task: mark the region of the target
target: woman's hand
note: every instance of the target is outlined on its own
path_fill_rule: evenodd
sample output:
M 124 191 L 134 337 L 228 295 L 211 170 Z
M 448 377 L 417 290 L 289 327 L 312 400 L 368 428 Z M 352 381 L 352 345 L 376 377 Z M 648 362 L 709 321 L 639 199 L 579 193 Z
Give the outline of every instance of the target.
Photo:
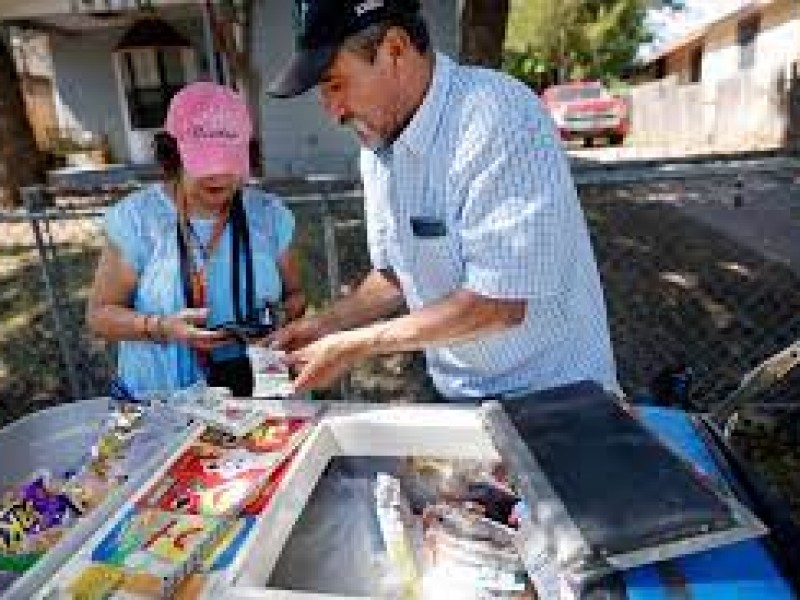
M 207 351 L 230 341 L 229 335 L 222 331 L 212 331 L 205 328 L 208 312 L 208 308 L 192 309 L 186 308 L 173 315 L 161 317 L 155 337 L 168 341 L 179 342 L 199 351 Z

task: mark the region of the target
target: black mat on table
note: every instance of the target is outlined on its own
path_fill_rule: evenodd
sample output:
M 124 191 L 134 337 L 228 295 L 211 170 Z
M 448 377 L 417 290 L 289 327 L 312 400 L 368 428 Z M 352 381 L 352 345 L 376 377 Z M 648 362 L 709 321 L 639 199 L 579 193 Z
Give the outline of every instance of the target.
M 697 474 L 692 467 L 663 445 L 640 421 L 623 409 L 619 401 L 594 383 L 583 382 L 537 393 L 522 399 L 501 400 L 504 409 L 585 539 L 595 551 L 604 554 L 619 554 L 688 538 L 699 533 L 728 529 L 735 523 L 726 505 Z

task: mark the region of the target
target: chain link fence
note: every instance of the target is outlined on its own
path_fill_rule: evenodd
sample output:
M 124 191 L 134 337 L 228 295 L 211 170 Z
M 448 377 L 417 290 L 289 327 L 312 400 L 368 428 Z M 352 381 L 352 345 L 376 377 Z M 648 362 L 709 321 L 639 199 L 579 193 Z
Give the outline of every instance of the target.
M 646 386 L 660 371 L 688 367 L 693 371 L 695 400 L 706 408 L 719 402 L 735 389 L 743 375 L 769 356 L 800 338 L 800 274 L 787 264 L 727 235 L 687 213 L 691 207 L 680 204 L 693 196 L 733 216 L 739 202 L 758 202 L 760 194 L 755 190 L 737 186 L 736 180 L 712 178 L 697 182 L 621 185 L 611 187 L 585 186 L 581 192 L 598 259 L 605 290 L 621 382 L 628 392 Z M 800 219 L 795 230 L 800 234 Z
M 690 366 L 695 376 L 695 401 L 707 407 L 721 401 L 736 387 L 743 375 L 762 360 L 800 338 L 800 269 L 770 255 L 757 245 L 736 240 L 692 213 L 693 202 L 733 213 L 744 205 L 752 208 L 778 192 L 800 198 L 798 182 L 771 173 L 749 178 L 745 185 L 731 177 L 695 176 L 690 180 L 611 182 L 579 176 L 582 201 L 592 235 L 604 284 L 620 378 L 625 390 L 632 393 L 646 386 L 664 369 Z M 110 188 L 81 190 L 35 188 L 26 190 L 26 208 L 0 216 L 0 424 L 51 404 L 104 393 L 114 366 L 113 348 L 87 335 L 83 314 L 102 240 L 100 221 L 103 208 L 131 189 L 122 185 Z M 312 306 L 319 307 L 354 285 L 369 269 L 361 194 L 355 182 L 320 179 L 269 183 L 269 189 L 280 192 L 297 217 L 297 243 L 305 284 Z M 376 360 L 354 373 L 352 394 L 365 398 L 424 395 L 426 388 L 419 356 Z M 798 385 L 785 385 L 775 401 L 800 405 Z

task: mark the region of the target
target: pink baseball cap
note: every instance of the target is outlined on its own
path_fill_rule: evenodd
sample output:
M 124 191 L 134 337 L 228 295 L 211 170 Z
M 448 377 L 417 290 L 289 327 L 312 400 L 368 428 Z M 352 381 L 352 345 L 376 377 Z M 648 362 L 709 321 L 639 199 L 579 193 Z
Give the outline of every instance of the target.
M 252 124 L 246 102 L 238 93 L 224 86 L 208 82 L 196 82 L 183 87 L 172 99 L 169 106 L 164 128 L 177 142 L 183 168 L 193 177 L 233 174 L 248 178 L 250 170 L 249 145 L 252 135 Z

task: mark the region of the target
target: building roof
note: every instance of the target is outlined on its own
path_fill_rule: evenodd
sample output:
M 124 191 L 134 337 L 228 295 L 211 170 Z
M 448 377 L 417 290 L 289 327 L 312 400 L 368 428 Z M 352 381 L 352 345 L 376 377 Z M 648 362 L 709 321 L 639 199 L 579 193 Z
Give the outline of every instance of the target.
M 778 0 L 751 0 L 738 8 L 730 12 L 724 14 L 720 17 L 693 30 L 674 41 L 666 45 L 644 61 L 645 65 L 653 63 L 679 50 L 690 46 L 703 39 L 706 35 L 713 27 L 725 22 L 733 20 L 737 21 L 755 14 L 765 7 L 774 3 Z

